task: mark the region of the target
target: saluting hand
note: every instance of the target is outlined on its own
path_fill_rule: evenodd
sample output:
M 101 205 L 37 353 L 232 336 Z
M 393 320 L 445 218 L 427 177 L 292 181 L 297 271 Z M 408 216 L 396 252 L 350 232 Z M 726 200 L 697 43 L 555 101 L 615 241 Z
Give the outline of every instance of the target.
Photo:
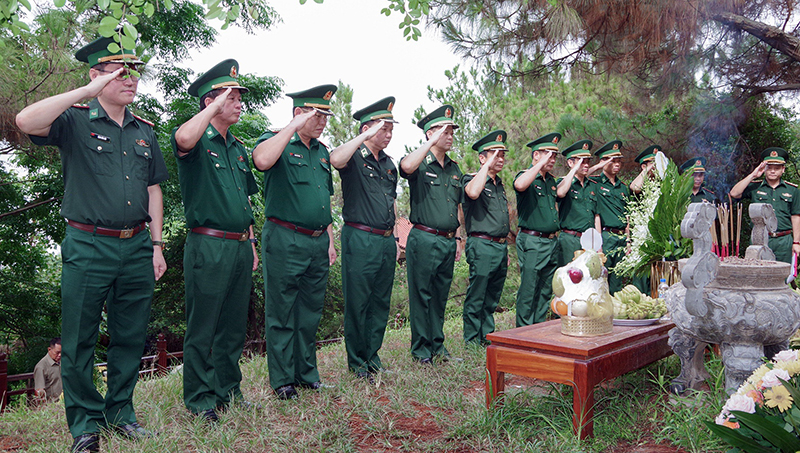
M 216 114 L 221 113 L 224 109 L 225 103 L 229 101 L 228 97 L 233 88 L 227 88 L 223 93 L 217 96 L 209 106 L 210 107 L 215 109 Z
M 295 131 L 301 129 L 308 120 L 316 115 L 318 111 L 312 109 L 307 112 L 294 116 L 290 122 L 288 126 L 289 128 L 293 128 Z
M 445 131 L 446 129 L 450 127 L 450 125 L 446 125 L 448 126 L 441 127 L 437 129 L 431 137 L 430 141 L 432 146 L 437 144 L 440 138 Z
M 765 172 L 767 163 L 763 161 L 758 165 L 758 167 L 750 174 L 754 177 L 752 178 L 757 178 L 762 176 Z
M 93 79 L 85 86 L 88 91 L 87 96 L 88 98 L 92 98 L 96 97 L 100 94 L 107 84 L 114 80 L 127 69 L 124 65 L 111 73 L 106 73 L 98 71 L 101 74 Z
M 385 123 L 385 121 L 384 120 L 380 120 L 366 131 L 363 134 L 364 139 L 367 140 L 372 137 L 376 135 L 381 129 Z

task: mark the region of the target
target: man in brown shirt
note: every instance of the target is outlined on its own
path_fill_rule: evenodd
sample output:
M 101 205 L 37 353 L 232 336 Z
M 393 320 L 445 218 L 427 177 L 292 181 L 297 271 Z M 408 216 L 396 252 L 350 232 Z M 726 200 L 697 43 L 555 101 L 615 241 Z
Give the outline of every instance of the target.
M 62 347 L 60 338 L 55 338 L 50 341 L 47 354 L 37 363 L 34 369 L 34 381 L 35 395 L 37 399 L 50 401 L 57 400 L 62 393 L 61 369 L 60 364 Z

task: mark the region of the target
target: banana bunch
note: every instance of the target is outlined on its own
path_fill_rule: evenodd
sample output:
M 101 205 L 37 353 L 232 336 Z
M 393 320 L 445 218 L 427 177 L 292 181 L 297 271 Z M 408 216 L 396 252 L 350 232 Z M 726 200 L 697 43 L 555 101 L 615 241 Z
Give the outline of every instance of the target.
M 655 299 L 643 294 L 634 285 L 628 285 L 612 296 L 612 303 L 614 311 L 614 318 L 619 319 L 631 319 L 635 320 L 659 318 L 663 316 L 667 313 L 667 309 L 665 301 L 659 298 Z

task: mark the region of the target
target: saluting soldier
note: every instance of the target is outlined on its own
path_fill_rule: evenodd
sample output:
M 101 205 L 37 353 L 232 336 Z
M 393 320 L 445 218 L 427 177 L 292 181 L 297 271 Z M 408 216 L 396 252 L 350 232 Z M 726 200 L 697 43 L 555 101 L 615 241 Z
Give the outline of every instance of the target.
M 391 159 L 384 151 L 391 141 L 395 121 L 392 113 L 395 97 L 386 97 L 356 112 L 353 116 L 360 124 L 360 135 L 331 151 L 330 162 L 341 174 L 344 206 L 342 214 L 345 222 L 341 235 L 342 249 L 342 284 L 345 302 L 344 335 L 349 368 L 360 378 L 372 380 L 372 375 L 383 370 L 378 352 L 382 345 L 389 314 L 392 288 L 399 248 L 393 234 L 396 212 L 397 169 Z
M 582 249 L 580 238 L 587 229 L 594 228 L 601 231 L 600 218 L 597 212 L 597 193 L 598 187 L 596 181 L 587 177 L 590 171 L 589 161 L 592 156 L 590 151 L 593 144 L 590 140 L 580 140 L 561 152 L 567 159 L 567 164 L 570 170 L 566 176 L 557 180 L 557 191 L 561 232 L 558 238 L 560 252 L 558 266 L 562 267 L 573 260 L 575 251 Z
M 690 203 L 698 203 L 705 200 L 712 204 L 716 202 L 716 195 L 707 188 L 703 186 L 706 170 L 705 171 L 706 159 L 703 157 L 698 157 L 687 160 L 679 169 L 681 173 L 690 172 L 693 176 L 693 182 L 692 195 L 690 195 Z
M 184 254 L 184 269 L 187 329 L 184 340 L 184 403 L 192 413 L 213 422 L 218 420 L 216 410 L 224 410 L 232 399 L 237 404 L 244 403 L 240 387 L 241 373 L 238 362 L 244 346 L 248 308 L 252 285 L 252 273 L 257 269 L 258 257 L 253 231 L 254 217 L 248 196 L 257 193 L 258 187 L 250 168 L 247 153 L 242 143 L 228 129 L 239 120 L 241 109 L 241 95 L 249 90 L 237 82 L 239 66 L 237 60 L 229 59 L 216 65 L 190 85 L 188 94 L 200 98 L 200 112 L 172 132 L 171 143 L 177 162 L 187 227 L 190 231 L 186 239 Z
M 98 451 L 100 428 L 108 427 L 130 438 L 137 439 L 153 435 L 138 425 L 132 402 L 132 397 L 144 348 L 154 283 L 167 270 L 162 251 L 162 193 L 158 184 L 169 176 L 151 123 L 133 115 L 126 107 L 134 100 L 138 84 L 137 70 L 143 63 L 133 54 L 108 51 L 108 45 L 114 42 L 111 38 L 100 38 L 79 49 L 75 55 L 78 60 L 90 64 L 90 84 L 40 101 L 27 107 L 16 116 L 17 125 L 37 144 L 59 146 L 65 190 L 61 211 L 68 224 L 62 247 L 62 370 L 67 422 L 74 440 L 72 452 Z M 95 349 L 104 303 L 107 309 L 107 325 L 110 336 L 108 363 L 108 387 L 104 397 L 97 392 L 92 375 Z M 72 106 L 78 101 L 93 98 L 86 106 Z
M 607 258 L 606 265 L 611 271 L 608 276 L 609 290 L 613 294 L 622 289 L 622 278 L 613 272 L 613 268 L 624 256 L 627 245 L 627 236 L 628 225 L 625 211 L 630 193 L 628 186 L 617 177 L 621 169 L 622 145 L 621 140 L 612 140 L 604 145 L 595 152 L 595 156 L 600 157 L 602 166 L 602 173 L 597 179 L 599 196 L 597 200 L 597 208 L 602 230 L 603 251 Z
M 400 175 L 409 181 L 411 211 L 410 220 L 414 224 L 407 241 L 406 253 L 409 291 L 409 305 L 411 329 L 411 352 L 413 359 L 422 364 L 431 364 L 434 359 L 447 360 L 450 356 L 444 345 L 443 323 L 446 304 L 453 276 L 454 262 L 461 258 L 462 246 L 456 235 L 459 223 L 463 190 L 460 181 L 462 173 L 458 165 L 446 154 L 452 147 L 454 130 L 459 127 L 453 122 L 454 108 L 450 105 L 443 105 L 420 120 L 417 124 L 425 133 L 426 141 L 400 161 Z
M 532 167 L 518 173 L 514 182 L 517 198 L 517 206 L 519 218 L 519 232 L 516 243 L 521 276 L 521 281 L 517 296 L 516 307 L 516 326 L 520 327 L 545 321 L 552 294 L 552 277 L 558 265 L 558 247 L 557 234 L 560 228 L 555 179 L 550 172 L 554 165 L 558 148 L 557 144 L 561 137 L 560 133 L 551 133 L 530 142 L 526 145 L 532 149 Z
M 777 232 L 770 233 L 769 246 L 775 254 L 776 260 L 791 263 L 792 254 L 800 254 L 800 192 L 796 185 L 782 179 L 785 168 L 785 162 L 788 157 L 788 152 L 778 147 L 771 147 L 764 150 L 761 155 L 763 161 L 750 174 L 733 186 L 730 192 L 731 197 L 738 199 L 748 195 L 753 203 L 768 203 L 773 206 L 777 219 Z M 755 180 L 763 175 L 765 180 Z
M 494 313 L 499 303 L 507 273 L 508 263 L 507 237 L 510 231 L 508 204 L 503 183 L 498 174 L 504 166 L 507 134 L 502 130 L 496 130 L 488 134 L 475 143 L 472 148 L 479 153 L 480 169 L 476 174 L 468 174 L 461 177 L 465 192 L 464 203 L 464 213 L 465 227 L 468 237 L 466 244 L 466 258 L 469 265 L 469 283 L 463 308 L 463 335 L 466 344 L 490 344 L 485 336 L 495 330 Z
M 262 256 L 266 298 L 266 340 L 270 385 L 280 399 L 291 399 L 297 396 L 296 387 L 319 390 L 321 386 L 316 357 L 316 332 L 321 318 L 329 269 L 336 257 L 331 224 L 330 198 L 333 192 L 328 148 L 318 140 L 325 128 L 330 111 L 331 98 L 337 89 L 336 85 L 323 85 L 302 91 L 287 94 L 293 101 L 293 118 L 287 126 L 278 132 L 269 131 L 262 135 L 253 151 L 253 161 L 256 168 L 264 172 L 265 222 L 262 233 Z
M 635 162 L 640 165 L 641 171 L 630 184 L 630 191 L 636 194 L 641 192 L 643 188 L 645 178 L 650 177 L 655 167 L 655 154 L 662 151 L 661 145 L 651 145 L 644 150 L 635 158 Z

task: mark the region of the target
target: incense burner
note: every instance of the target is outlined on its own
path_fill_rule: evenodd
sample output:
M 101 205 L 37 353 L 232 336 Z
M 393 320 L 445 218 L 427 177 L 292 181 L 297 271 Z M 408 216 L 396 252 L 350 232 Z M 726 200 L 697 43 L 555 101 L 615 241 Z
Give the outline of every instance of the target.
M 690 388 L 697 389 L 708 376 L 703 363 L 704 350 L 708 344 L 719 344 L 725 369 L 726 387 L 730 393 L 735 391 L 748 376 L 763 363 L 762 359 L 788 347 L 788 340 L 800 325 L 800 297 L 785 283 L 792 265 L 778 261 L 767 245 L 769 231 L 775 231 L 777 224 L 773 208 L 768 204 L 750 204 L 749 213 L 753 222 L 752 245 L 746 250 L 745 259 L 730 258 L 722 262 L 711 250 L 710 228 L 715 218 L 715 211 L 712 205 L 705 203 L 691 204 L 681 224 L 682 236 L 693 239 L 695 253 L 688 259 L 680 260 L 681 280 L 668 290 L 665 299 L 676 327 L 670 331 L 670 345 L 681 361 L 681 374 L 672 382 L 671 391 L 681 393 Z

